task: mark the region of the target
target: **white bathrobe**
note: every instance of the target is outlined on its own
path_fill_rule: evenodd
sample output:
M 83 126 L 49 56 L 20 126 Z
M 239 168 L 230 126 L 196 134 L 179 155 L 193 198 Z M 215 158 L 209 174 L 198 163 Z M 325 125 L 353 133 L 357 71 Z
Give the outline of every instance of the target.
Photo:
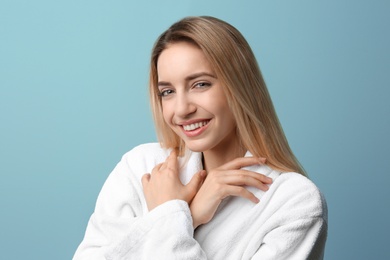
M 274 179 L 267 192 L 252 187 L 248 187 L 261 201 L 257 204 L 240 197 L 230 197 L 222 201 L 213 219 L 208 223 L 193 230 L 191 213 L 186 201 L 176 200 L 169 201 L 148 212 L 140 178 L 146 173 L 150 173 L 155 165 L 164 161 L 170 152 L 161 148 L 158 143 L 141 145 L 126 153 L 106 181 L 99 195 L 94 212 L 89 221 L 85 235 L 74 256 L 73 260 L 82 259 L 94 260 L 105 259 L 181 259 L 234 259 L 265 259 L 322 259 L 327 235 L 327 209 L 325 201 L 317 187 L 308 178 L 296 173 L 281 173 L 266 166 L 253 166 L 245 168 L 266 175 Z M 202 169 L 201 153 L 190 153 L 186 162 L 180 158 L 180 179 L 185 185 L 195 173 Z M 251 156 L 249 151 L 246 156 Z

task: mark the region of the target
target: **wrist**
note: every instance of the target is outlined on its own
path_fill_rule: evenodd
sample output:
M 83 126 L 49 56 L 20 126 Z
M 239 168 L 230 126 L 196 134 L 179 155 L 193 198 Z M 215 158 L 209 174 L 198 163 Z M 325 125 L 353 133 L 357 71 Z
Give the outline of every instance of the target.
M 195 230 L 200 224 L 196 221 L 195 221 L 193 217 L 193 229 Z
M 190 208 L 190 209 L 193 226 L 194 231 L 200 224 L 197 220 L 192 207 L 191 208 L 191 204 L 189 208 Z

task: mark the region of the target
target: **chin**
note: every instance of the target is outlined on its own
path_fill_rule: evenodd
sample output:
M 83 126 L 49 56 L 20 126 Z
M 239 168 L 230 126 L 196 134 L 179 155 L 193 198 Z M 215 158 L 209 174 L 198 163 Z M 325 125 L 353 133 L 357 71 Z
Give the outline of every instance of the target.
M 202 152 L 205 150 L 201 148 L 203 147 L 201 147 L 196 145 L 190 145 L 186 144 L 186 148 L 193 152 Z
M 186 148 L 194 152 L 203 152 L 210 149 L 209 145 L 202 143 L 186 142 L 185 141 Z
M 203 149 L 194 149 L 190 147 L 187 146 L 188 149 L 193 152 L 199 152 L 200 153 L 206 151 Z

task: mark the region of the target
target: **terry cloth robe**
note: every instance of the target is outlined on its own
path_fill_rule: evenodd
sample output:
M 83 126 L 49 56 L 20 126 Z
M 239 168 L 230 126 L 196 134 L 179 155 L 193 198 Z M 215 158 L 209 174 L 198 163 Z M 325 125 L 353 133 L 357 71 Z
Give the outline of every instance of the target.
M 126 153 L 106 181 L 98 197 L 95 210 L 90 218 L 85 235 L 74 256 L 73 260 L 126 259 L 194 259 L 198 260 L 207 259 L 224 260 L 251 259 L 272 260 L 291 259 L 322 259 L 327 235 L 327 210 L 325 200 L 316 186 L 307 178 L 297 173 L 283 173 L 276 171 L 265 165 L 246 167 L 246 169 L 261 173 L 274 179 L 268 191 L 264 192 L 253 187 L 247 187 L 261 201 L 257 204 L 240 197 L 229 197 L 223 200 L 212 221 L 193 230 L 191 213 L 188 204 L 181 200 L 172 200 L 162 204 L 149 212 L 143 193 L 141 178 L 146 173 L 150 173 L 155 165 L 165 161 L 170 151 L 161 148 L 158 143 L 141 145 Z M 187 160 L 179 158 L 181 183 L 187 184 L 193 175 L 202 169 L 201 153 L 189 152 Z M 245 156 L 252 156 L 249 152 Z

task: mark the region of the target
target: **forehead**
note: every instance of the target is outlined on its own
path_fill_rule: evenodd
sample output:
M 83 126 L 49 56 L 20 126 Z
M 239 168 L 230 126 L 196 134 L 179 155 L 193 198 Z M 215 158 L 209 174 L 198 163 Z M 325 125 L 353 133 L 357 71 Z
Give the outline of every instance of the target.
M 163 77 L 176 75 L 185 73 L 184 74 L 200 72 L 202 71 L 211 73 L 212 71 L 211 66 L 202 50 L 194 44 L 187 42 L 179 42 L 175 43 L 169 44 L 167 48 L 162 51 L 158 59 L 157 63 L 157 67 L 158 77 Z

